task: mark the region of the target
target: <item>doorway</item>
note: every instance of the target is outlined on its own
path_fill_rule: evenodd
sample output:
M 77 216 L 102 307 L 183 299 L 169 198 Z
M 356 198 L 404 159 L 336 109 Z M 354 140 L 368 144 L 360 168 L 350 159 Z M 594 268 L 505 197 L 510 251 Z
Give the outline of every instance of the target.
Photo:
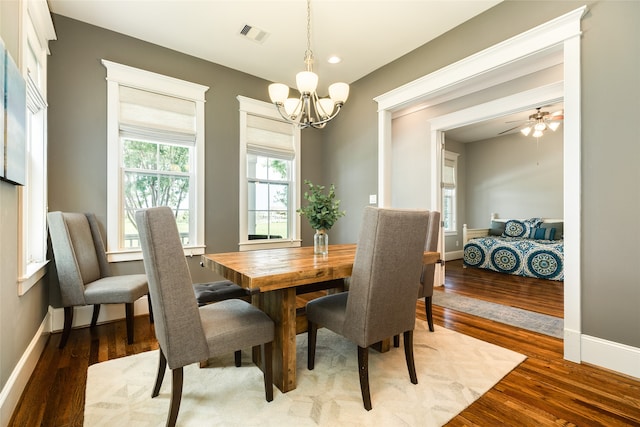
M 564 359 L 576 362 L 581 362 L 580 345 L 581 331 L 580 314 L 580 225 L 581 187 L 580 174 L 580 21 L 587 8 L 582 7 L 469 57 L 376 98 L 379 107 L 378 120 L 379 132 L 378 151 L 379 155 L 378 186 L 379 205 L 383 207 L 391 206 L 393 137 L 392 132 L 394 114 L 444 96 L 454 99 L 485 89 L 499 82 L 505 82 L 550 66 L 559 58 L 563 66 L 562 94 L 556 99 L 563 99 L 565 107 L 564 138 L 564 165 L 565 262 L 564 314 Z M 441 209 L 437 185 L 440 174 L 440 158 L 433 150 L 446 127 L 471 123 L 459 112 L 449 114 L 438 123 L 431 122 L 430 178 L 425 184 L 431 188 L 431 209 Z M 478 107 L 472 107 L 464 112 L 469 113 Z M 536 103 L 545 102 L 537 99 Z

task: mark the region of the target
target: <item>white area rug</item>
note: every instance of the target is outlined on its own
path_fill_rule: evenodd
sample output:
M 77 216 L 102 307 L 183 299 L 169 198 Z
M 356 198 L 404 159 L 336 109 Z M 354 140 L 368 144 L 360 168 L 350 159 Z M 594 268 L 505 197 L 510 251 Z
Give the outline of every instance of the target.
M 436 326 L 435 332 L 430 334 L 425 321 L 417 321 L 414 336 L 414 347 L 418 384 L 411 384 L 404 357 L 403 345 L 383 354 L 369 350 L 369 373 L 373 411 L 363 409 L 357 369 L 357 346 L 326 329 L 318 330 L 315 370 L 306 369 L 307 349 L 306 333 L 297 337 L 297 389 L 284 394 L 274 387 L 274 400 L 268 404 L 265 399 L 262 373 L 250 360 L 250 350 L 243 351 L 243 367 L 234 367 L 233 354 L 217 359 L 211 359 L 208 368 L 202 369 L 196 364 L 185 367 L 183 396 L 178 419 L 178 426 L 331 426 L 338 425 L 361 426 L 442 426 L 487 391 L 509 372 L 525 359 L 524 355 Z M 167 370 L 160 395 L 154 399 L 150 397 L 157 369 L 158 351 L 153 351 L 92 365 L 88 371 L 84 425 L 92 427 L 107 426 L 164 426 L 168 412 L 172 373 Z

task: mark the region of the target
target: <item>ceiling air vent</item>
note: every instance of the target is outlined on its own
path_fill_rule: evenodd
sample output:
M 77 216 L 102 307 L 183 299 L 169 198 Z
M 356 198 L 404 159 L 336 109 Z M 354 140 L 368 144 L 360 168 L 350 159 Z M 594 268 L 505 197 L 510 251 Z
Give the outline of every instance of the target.
M 262 43 L 267 37 L 268 33 L 258 28 L 254 27 L 250 25 L 244 25 L 239 34 L 253 41 L 258 43 Z

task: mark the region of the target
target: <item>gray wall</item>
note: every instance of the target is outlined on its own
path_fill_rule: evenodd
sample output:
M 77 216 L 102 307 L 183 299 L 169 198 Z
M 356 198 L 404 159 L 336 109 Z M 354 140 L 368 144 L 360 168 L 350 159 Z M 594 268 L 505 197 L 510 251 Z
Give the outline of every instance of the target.
M 208 86 L 205 108 L 206 143 L 205 208 L 205 243 L 209 252 L 234 251 L 238 249 L 239 119 L 237 95 L 268 101 L 267 81 L 231 69 L 61 16 L 53 15 L 58 40 L 50 43 L 52 53 L 49 64 L 49 210 L 90 211 L 95 212 L 100 222 L 106 225 L 106 70 L 99 62 L 104 59 Z M 302 144 L 302 177 L 318 183 L 323 182 L 321 132 L 304 132 Z M 189 260 L 194 281 L 206 281 L 220 278 L 199 266 L 199 257 Z M 142 262 L 126 262 L 113 265 L 117 273 L 143 272 Z M 303 220 L 303 245 L 312 244 L 312 230 Z M 52 305 L 59 306 L 59 294 L 52 274 Z
M 640 268 L 634 259 L 636 242 L 640 236 L 640 223 L 634 218 L 640 207 L 640 169 L 637 164 L 640 154 L 638 117 L 640 113 L 640 29 L 636 21 L 640 13 L 640 2 L 614 1 L 579 2 L 563 1 L 506 1 L 392 63 L 374 72 L 352 85 L 352 94 L 342 113 L 326 130 L 325 138 L 329 150 L 325 169 L 341 190 L 347 211 L 358 212 L 367 202 L 368 194 L 377 193 L 377 106 L 373 98 L 586 4 L 590 10 L 582 21 L 582 198 L 582 330 L 584 334 L 640 348 Z M 358 218 L 352 215 L 341 220 L 331 233 L 346 242 L 356 241 Z M 603 117 L 611 117 L 604 125 Z
M 530 136 L 526 137 L 518 133 L 476 142 L 466 145 L 466 154 L 467 160 L 465 172 L 466 188 L 466 222 L 469 228 L 488 228 L 491 213 L 497 213 L 500 218 L 529 218 L 533 217 L 552 218 L 563 218 L 563 143 L 561 129 L 556 133 L 548 132 L 537 141 Z

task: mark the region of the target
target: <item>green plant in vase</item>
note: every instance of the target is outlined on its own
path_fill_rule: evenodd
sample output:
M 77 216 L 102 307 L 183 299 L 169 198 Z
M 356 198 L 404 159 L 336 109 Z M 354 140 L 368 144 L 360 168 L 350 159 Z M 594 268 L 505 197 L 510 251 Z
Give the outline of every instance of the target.
M 327 232 L 335 223 L 338 219 L 347 213 L 339 209 L 340 200 L 335 199 L 335 187 L 332 183 L 327 194 L 325 191 L 325 187 L 321 185 L 315 185 L 307 179 L 303 182 L 310 188 L 304 192 L 304 197 L 309 204 L 297 210 L 300 215 L 306 217 L 312 228 L 316 230 L 314 237 L 314 253 L 324 255 L 328 253 L 328 236 Z

